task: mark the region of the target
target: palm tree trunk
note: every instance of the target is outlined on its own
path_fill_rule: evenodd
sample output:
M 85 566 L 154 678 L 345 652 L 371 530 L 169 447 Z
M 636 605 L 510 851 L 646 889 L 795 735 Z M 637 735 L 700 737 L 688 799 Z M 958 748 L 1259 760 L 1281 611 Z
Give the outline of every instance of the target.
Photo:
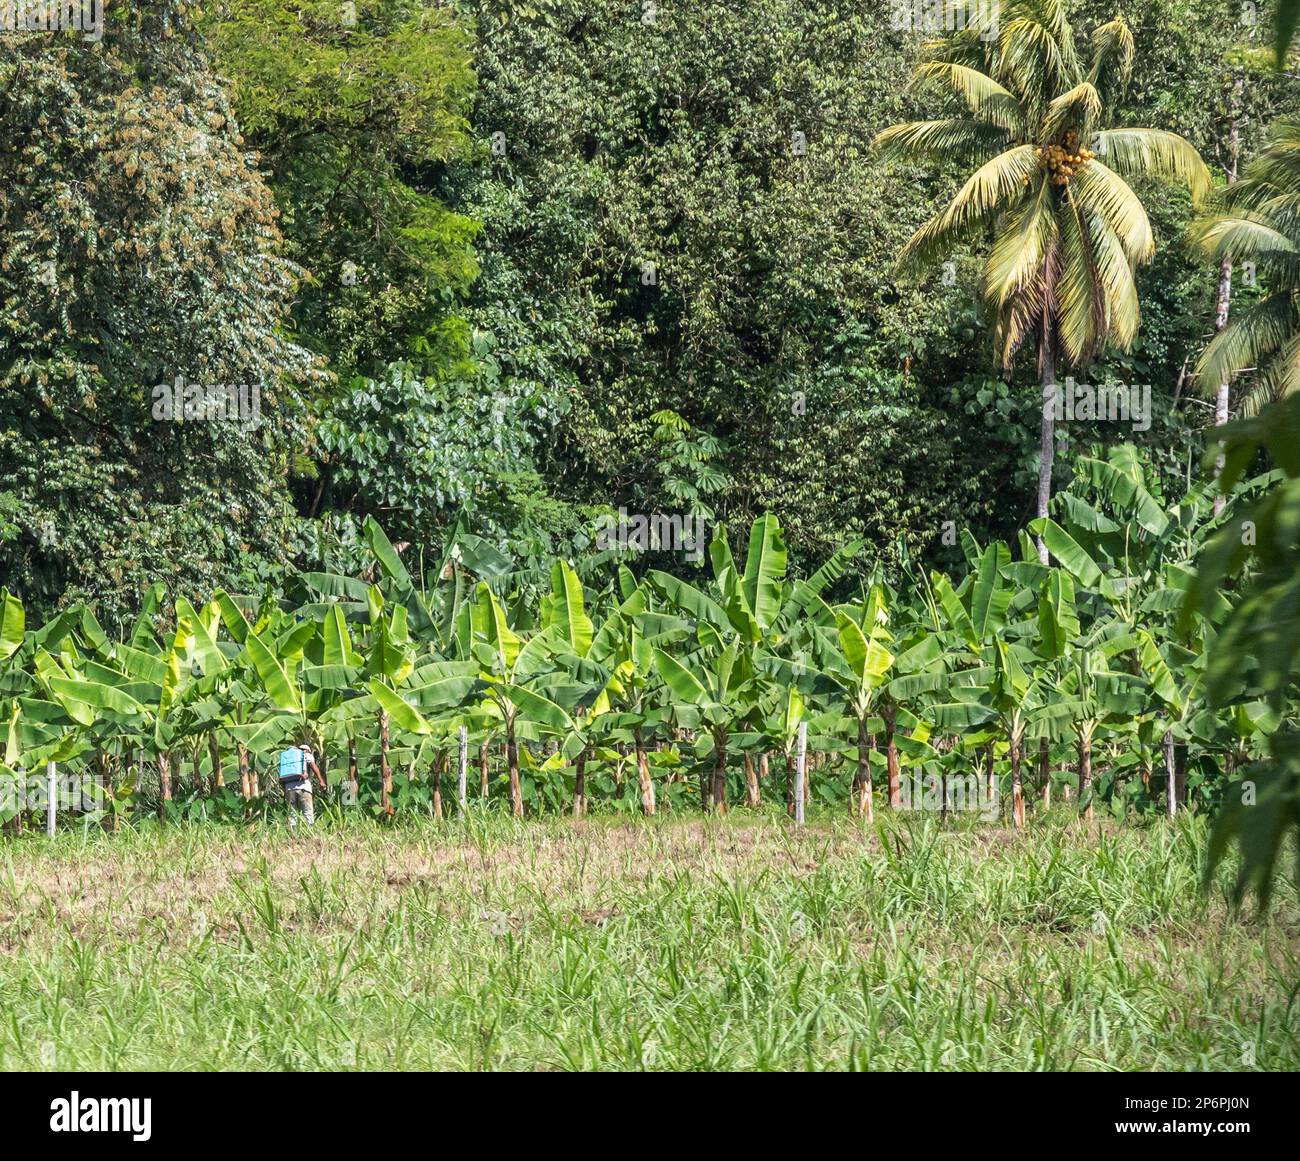
M 1215 319 L 1215 333 L 1220 333 L 1227 327 L 1229 316 L 1233 267 L 1231 256 L 1225 256 L 1220 267 Z M 1234 116 L 1230 124 L 1229 143 L 1229 162 L 1227 168 L 1227 184 L 1233 184 L 1237 176 L 1240 136 L 1238 119 Z M 1226 377 L 1224 381 L 1218 385 L 1215 403 L 1215 426 L 1223 426 L 1228 422 L 1230 405 L 1230 385 Z M 1216 495 L 1213 512 L 1216 517 L 1222 513 L 1227 499 L 1221 495 Z M 1224 458 L 1221 453 L 1216 460 L 1216 473 L 1222 470 Z M 1235 88 L 1239 96 L 1242 87 L 1240 80 Z
M 643 740 L 641 728 L 638 726 L 634 728 L 634 734 L 638 775 L 641 797 L 642 811 L 645 816 L 652 816 L 655 812 L 655 797 L 653 783 L 649 772 L 648 759 Z
M 1055 336 L 1049 321 L 1045 319 L 1039 347 L 1040 371 L 1040 381 L 1042 388 L 1042 403 L 1040 445 L 1040 468 L 1037 495 L 1036 515 L 1041 518 L 1047 516 L 1050 500 L 1055 447 L 1055 424 L 1056 390 L 1054 352 L 1053 348 Z M 1049 562 L 1049 554 L 1041 535 L 1036 541 L 1041 562 L 1045 565 Z
M 760 803 L 761 799 L 757 773 L 752 756 L 749 751 L 745 751 L 743 756 L 746 779 L 746 805 L 750 807 L 757 807 Z

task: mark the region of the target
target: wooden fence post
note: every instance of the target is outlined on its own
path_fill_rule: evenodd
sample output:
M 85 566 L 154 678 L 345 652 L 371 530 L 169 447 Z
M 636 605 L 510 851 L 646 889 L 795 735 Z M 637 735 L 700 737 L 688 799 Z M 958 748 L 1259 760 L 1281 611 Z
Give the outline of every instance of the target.
M 803 826 L 805 819 L 804 789 L 806 777 L 807 743 L 807 722 L 801 722 L 798 728 L 796 756 L 796 763 L 794 797 L 794 818 L 797 826 Z
M 55 833 L 57 805 L 57 787 L 56 764 L 52 759 L 47 764 L 47 798 L 46 823 L 47 837 L 53 838 Z
M 467 809 L 467 782 L 468 760 L 468 728 L 462 724 L 459 728 L 459 759 L 458 782 L 458 802 L 460 811 L 463 815 Z

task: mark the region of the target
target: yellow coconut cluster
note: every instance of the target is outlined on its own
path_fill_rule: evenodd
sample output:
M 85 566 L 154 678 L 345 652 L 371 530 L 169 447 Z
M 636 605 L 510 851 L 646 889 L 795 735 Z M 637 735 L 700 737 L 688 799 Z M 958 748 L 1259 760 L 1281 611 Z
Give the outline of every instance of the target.
M 1097 156 L 1095 152 L 1080 144 L 1077 132 L 1071 130 L 1065 137 L 1063 144 L 1050 144 L 1045 151 L 1046 161 L 1052 183 L 1062 187 L 1067 186 L 1078 168 Z M 1036 155 L 1044 156 L 1044 150 L 1035 148 Z

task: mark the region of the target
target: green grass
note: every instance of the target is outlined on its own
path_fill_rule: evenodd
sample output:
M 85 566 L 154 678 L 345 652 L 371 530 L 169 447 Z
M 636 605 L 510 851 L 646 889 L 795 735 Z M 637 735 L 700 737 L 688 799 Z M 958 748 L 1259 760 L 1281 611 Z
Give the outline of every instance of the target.
M 1267 920 L 1229 916 L 1220 890 L 1200 898 L 1196 881 L 1205 828 L 1198 820 L 1100 832 L 1051 816 L 1021 837 L 999 828 L 889 819 L 866 837 L 844 820 L 818 820 L 797 835 L 780 816 L 737 812 L 725 820 L 589 821 L 472 816 L 463 822 L 407 821 L 393 828 L 331 818 L 299 838 L 280 827 L 174 826 L 108 836 L 96 831 L 0 841 L 0 1067 L 7 1069 L 640 1069 L 870 1068 L 887 1069 L 1300 1069 L 1300 910 L 1293 887 L 1283 885 Z

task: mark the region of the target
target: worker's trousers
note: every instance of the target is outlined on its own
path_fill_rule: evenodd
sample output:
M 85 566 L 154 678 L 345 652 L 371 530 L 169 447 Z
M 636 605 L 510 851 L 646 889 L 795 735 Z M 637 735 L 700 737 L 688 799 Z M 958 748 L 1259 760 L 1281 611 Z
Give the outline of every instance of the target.
M 298 816 L 301 812 L 308 825 L 314 825 L 314 804 L 312 788 L 309 782 L 304 782 L 298 786 L 291 788 L 285 787 L 285 794 L 288 811 L 288 823 L 291 829 L 296 828 L 298 821 Z

